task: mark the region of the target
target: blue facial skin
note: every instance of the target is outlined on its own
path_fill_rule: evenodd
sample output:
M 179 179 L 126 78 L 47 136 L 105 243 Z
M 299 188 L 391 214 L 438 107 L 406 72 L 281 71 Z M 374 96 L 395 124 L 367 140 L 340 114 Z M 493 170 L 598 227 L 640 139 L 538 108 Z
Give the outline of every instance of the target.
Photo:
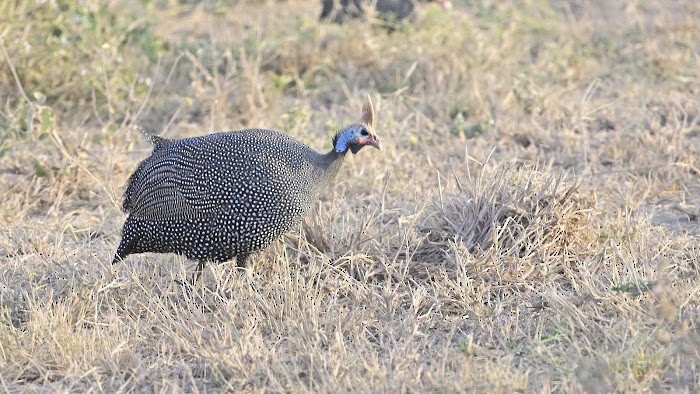
M 367 128 L 363 125 L 350 125 L 342 131 L 338 137 L 335 149 L 336 152 L 341 153 L 347 151 L 352 142 L 355 142 L 357 138 L 363 139 L 367 138 L 370 134 Z M 352 149 L 354 154 L 357 150 Z

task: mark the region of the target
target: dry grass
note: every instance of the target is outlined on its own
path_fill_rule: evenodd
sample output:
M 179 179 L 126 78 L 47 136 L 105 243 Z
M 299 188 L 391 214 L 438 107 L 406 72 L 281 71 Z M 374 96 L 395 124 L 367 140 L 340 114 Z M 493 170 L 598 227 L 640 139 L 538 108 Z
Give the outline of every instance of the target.
M 696 391 L 700 388 L 700 230 L 700 6 L 694 1 L 645 1 L 611 5 L 602 1 L 456 2 L 452 13 L 425 6 L 415 22 L 399 25 L 391 32 L 359 21 L 340 26 L 317 23 L 318 5 L 300 0 L 240 2 L 66 2 L 60 10 L 54 3 L 12 0 L 0 6 L 9 21 L 30 20 L 1 28 L 0 119 L 0 387 L 6 391 L 391 391 L 581 392 Z M 253 126 L 280 129 L 323 151 L 336 128 L 355 119 L 365 92 L 374 98 L 385 151 L 365 151 L 347 158 L 341 176 L 300 229 L 253 258 L 252 270 L 240 271 L 233 263 L 207 267 L 201 285 L 190 295 L 173 282 L 193 270 L 193 263 L 172 255 L 135 255 L 113 269 L 110 263 L 124 218 L 118 207 L 125 179 L 150 149 L 133 126 L 138 124 L 174 137 Z

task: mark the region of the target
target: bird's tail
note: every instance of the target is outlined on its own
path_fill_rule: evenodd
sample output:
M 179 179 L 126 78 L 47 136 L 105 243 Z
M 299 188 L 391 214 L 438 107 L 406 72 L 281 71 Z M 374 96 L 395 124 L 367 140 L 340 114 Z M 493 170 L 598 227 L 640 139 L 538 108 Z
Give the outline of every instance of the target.
M 124 230 L 123 230 L 122 238 L 118 246 L 115 254 L 112 261 L 112 265 L 116 264 L 126 259 L 128 255 L 133 253 L 134 237 L 124 236 Z M 125 227 L 128 226 L 128 218 L 126 224 L 125 222 Z
M 121 256 L 121 255 L 117 253 L 113 258 L 112 263 L 112 265 L 114 265 L 122 261 L 123 261 L 125 256 Z
M 140 126 L 137 126 L 137 129 L 156 147 L 160 146 L 170 141 L 169 139 L 162 137 L 148 131 L 144 128 Z

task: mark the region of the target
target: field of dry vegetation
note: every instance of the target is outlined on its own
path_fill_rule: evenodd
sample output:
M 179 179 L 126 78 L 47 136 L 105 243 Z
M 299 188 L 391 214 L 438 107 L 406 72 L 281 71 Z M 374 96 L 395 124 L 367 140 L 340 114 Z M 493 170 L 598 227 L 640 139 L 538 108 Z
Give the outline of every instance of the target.
M 340 25 L 318 23 L 320 3 L 304 0 L 151 0 L 8 0 L 0 2 L 0 385 L 1 391 L 112 391 L 439 392 L 623 392 L 698 391 L 700 385 L 700 3 L 695 0 L 610 2 L 602 0 L 455 0 L 452 11 L 424 3 L 414 20 L 385 29 L 376 21 L 356 21 Z M 283 130 L 318 150 L 330 150 L 330 137 L 340 127 L 357 120 L 364 95 L 373 98 L 384 151 L 366 150 L 347 158 L 336 183 L 298 229 L 253 258 L 249 271 L 231 264 L 209 265 L 192 294 L 174 282 L 194 271 L 195 263 L 174 255 L 135 255 L 113 268 L 110 264 L 125 216 L 119 209 L 126 179 L 151 148 L 136 126 L 173 138 L 252 127 Z

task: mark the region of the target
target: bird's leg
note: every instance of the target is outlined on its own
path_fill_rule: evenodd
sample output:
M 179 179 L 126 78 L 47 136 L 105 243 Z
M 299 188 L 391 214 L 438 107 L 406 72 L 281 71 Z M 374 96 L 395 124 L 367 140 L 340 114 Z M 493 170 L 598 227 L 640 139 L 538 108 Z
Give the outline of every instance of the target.
M 247 264 L 247 259 L 248 261 L 249 254 L 241 254 L 236 256 L 236 263 L 238 267 L 245 268 Z
M 203 260 L 198 261 L 196 270 L 188 280 L 175 279 L 174 282 L 181 286 L 183 286 L 186 292 L 190 293 L 194 287 L 195 283 L 201 278 L 203 267 L 204 269 L 205 261 Z
M 193 287 L 196 282 L 201 278 L 203 269 L 205 264 L 205 260 L 199 260 L 197 266 L 195 273 L 192 276 L 189 282 L 190 286 L 192 286 Z
M 260 293 L 260 291 L 255 284 L 255 280 L 253 276 L 253 268 L 247 264 L 247 259 L 248 261 L 249 254 L 244 254 L 236 256 L 237 267 L 243 268 L 249 284 L 255 292 Z

